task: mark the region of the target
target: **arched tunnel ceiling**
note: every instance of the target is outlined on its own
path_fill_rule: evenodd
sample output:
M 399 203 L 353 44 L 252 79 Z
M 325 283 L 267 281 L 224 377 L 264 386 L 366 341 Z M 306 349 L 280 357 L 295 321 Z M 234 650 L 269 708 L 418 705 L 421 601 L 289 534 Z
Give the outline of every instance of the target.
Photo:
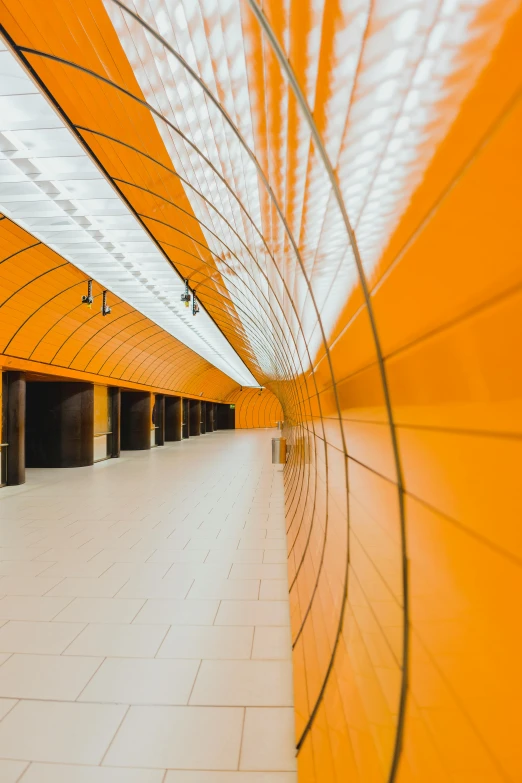
M 168 278 L 172 287 L 162 291 L 162 271 L 167 270 L 159 248 L 190 281 L 206 309 L 260 384 L 289 374 L 292 365 L 306 371 L 315 365 L 358 278 L 357 261 L 370 278 L 439 140 L 444 135 L 497 40 L 502 21 L 511 11 L 514 3 L 504 2 L 458 6 L 448 0 L 436 3 L 342 2 L 298 3 L 264 2 L 261 11 L 254 0 L 226 3 L 208 0 L 165 3 L 161 0 L 96 0 L 88 3 L 54 0 L 43 9 L 39 1 L 2 2 L 2 24 L 18 51 L 129 205 L 127 230 L 137 230 L 132 211 L 149 236 L 140 236 L 155 273 L 156 296 L 178 301 L 181 281 Z M 277 45 L 291 63 L 300 95 L 292 88 L 277 59 Z M 355 258 L 343 209 L 347 212 L 357 239 L 359 259 Z M 318 137 L 314 137 L 299 99 L 312 111 Z M 255 383 L 248 370 L 236 367 L 237 382 Z M 337 199 L 323 161 L 326 156 L 338 183 Z M 156 300 L 148 314 L 160 321 L 164 307 Z
M 160 326 L 243 385 L 255 385 L 256 381 L 215 323 L 203 309 L 196 319 L 180 300 L 185 287 L 182 279 L 133 213 L 132 208 L 113 191 L 102 170 L 91 160 L 79 140 L 49 103 L 9 50 L 0 51 L 2 74 L 2 116 L 1 127 L 2 181 L 0 188 L 0 200 L 6 213 L 42 241 L 149 317 Z M 191 244 L 188 234 L 179 229 L 183 242 Z
M 237 388 L 236 384 L 226 375 L 123 300 L 113 295 L 109 295 L 110 317 L 104 317 L 101 312 L 102 288 L 97 282 L 92 283 L 93 303 L 90 307 L 82 303 L 82 295 L 87 293 L 87 276 L 78 269 L 5 216 L 0 214 L 0 366 L 43 372 L 134 388 L 145 388 L 221 400 Z

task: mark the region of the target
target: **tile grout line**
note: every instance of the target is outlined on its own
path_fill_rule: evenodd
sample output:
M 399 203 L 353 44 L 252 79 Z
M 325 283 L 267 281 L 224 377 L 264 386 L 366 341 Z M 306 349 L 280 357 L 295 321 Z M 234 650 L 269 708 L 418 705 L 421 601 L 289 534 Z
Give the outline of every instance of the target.
M 198 707 L 203 705 L 191 705 L 190 702 L 196 683 L 198 676 L 202 666 L 203 659 L 201 658 L 199 662 L 191 689 L 187 699 L 186 706 Z
M 65 655 L 67 650 L 78 638 L 86 629 L 89 625 L 89 623 L 83 623 L 84 626 L 76 635 L 66 646 L 58 655 Z M 92 657 L 96 657 L 98 656 L 94 656 Z
M 97 673 L 100 669 L 107 659 L 107 657 L 102 657 L 101 661 L 92 674 L 89 678 L 87 682 L 80 691 L 75 700 L 74 698 L 74 703 L 78 703 L 78 701 L 83 693 Z M 84 702 L 79 702 L 82 703 Z
M 22 780 L 32 763 L 33 762 L 29 761 L 24 768 L 21 773 L 16 779 L 16 783 L 20 783 L 18 782 Z
M 108 746 L 102 757 L 98 766 L 102 767 L 105 759 L 111 748 L 113 743 L 123 724 L 132 706 L 129 704 L 126 709 L 122 718 L 111 740 L 110 741 Z

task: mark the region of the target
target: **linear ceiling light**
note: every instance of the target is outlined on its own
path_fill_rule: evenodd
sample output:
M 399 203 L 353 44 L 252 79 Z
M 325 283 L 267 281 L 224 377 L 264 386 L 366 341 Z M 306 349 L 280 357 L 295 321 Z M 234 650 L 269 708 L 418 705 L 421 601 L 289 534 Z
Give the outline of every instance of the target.
M 148 234 L 14 56 L 0 38 L 0 207 L 6 215 L 66 259 L 120 297 L 242 386 L 259 386 L 254 377 L 206 311 L 202 310 L 196 319 L 180 299 L 185 290 L 185 283 L 153 242 Z

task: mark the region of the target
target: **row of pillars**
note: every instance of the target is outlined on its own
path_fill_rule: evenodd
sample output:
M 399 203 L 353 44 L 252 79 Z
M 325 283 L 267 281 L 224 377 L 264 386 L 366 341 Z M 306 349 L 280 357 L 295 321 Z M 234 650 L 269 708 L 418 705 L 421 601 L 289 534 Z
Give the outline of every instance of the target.
M 25 467 L 80 467 L 94 464 L 94 384 L 64 381 L 26 382 L 25 373 L 8 371 L 2 374 L 3 440 L 2 448 L 1 483 L 12 485 L 25 483 Z M 151 422 L 151 393 L 144 391 L 129 391 L 109 386 L 108 398 L 110 430 L 105 434 L 107 438 L 107 457 L 119 457 L 120 450 L 142 450 L 190 437 L 212 432 L 216 429 L 235 428 L 232 406 L 156 393 Z

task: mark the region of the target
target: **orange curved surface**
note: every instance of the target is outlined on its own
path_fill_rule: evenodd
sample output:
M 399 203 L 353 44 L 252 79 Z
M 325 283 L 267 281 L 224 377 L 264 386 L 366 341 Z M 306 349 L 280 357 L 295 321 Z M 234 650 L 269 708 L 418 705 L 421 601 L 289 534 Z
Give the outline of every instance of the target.
M 109 294 L 112 311 L 110 319 L 101 315 L 101 287 L 94 282 L 93 288 L 94 302 L 91 309 L 80 301 L 87 288 L 87 276 L 7 218 L 3 216 L 0 220 L 0 367 L 56 374 L 61 376 L 120 385 L 127 388 L 147 389 L 199 397 L 201 393 L 210 399 L 223 400 L 237 384 L 125 302 Z
M 277 426 L 277 422 L 283 420 L 283 414 L 281 404 L 275 395 L 269 389 L 236 389 L 227 396 L 225 402 L 235 405 L 235 429 L 262 428 L 272 428 Z
M 522 645 L 517 610 L 522 589 L 519 480 L 522 375 L 517 357 L 521 334 L 522 267 L 519 250 L 522 152 L 522 9 L 519 2 L 438 3 L 416 0 L 406 7 L 381 0 L 361 3 L 239 0 L 222 12 L 218 3 L 183 3 L 185 26 L 159 13 L 156 1 L 128 4 L 175 49 L 190 53 L 192 66 L 206 83 L 218 109 L 191 79 L 179 76 L 161 41 L 145 34 L 142 24 L 112 2 L 55 0 L 51 12 L 36 1 L 0 3 L 2 24 L 16 44 L 38 52 L 21 52 L 178 269 L 197 283 L 199 296 L 256 378 L 280 400 L 291 450 L 285 473 L 299 783 L 456 783 L 515 783 L 522 776 L 522 754 L 518 737 Z M 178 179 L 188 154 L 147 106 L 116 90 L 115 83 L 176 119 L 194 146 L 190 187 Z M 122 346 L 118 372 L 153 366 L 152 354 L 136 358 L 130 323 L 129 346 Z M 251 392 L 227 389 L 216 380 L 220 393 L 237 397 L 245 425 L 256 426 L 247 411 Z M 54 272 L 64 291 L 76 278 L 66 266 Z M 84 371 L 95 351 L 79 343 Z M 48 251 L 34 249 L 35 264 L 51 263 Z M 211 204 L 203 208 L 194 190 L 196 180 Z M 170 378 L 168 358 L 153 377 Z M 35 344 L 19 334 L 22 353 Z M 177 78 L 193 102 L 183 103 Z M 208 134 L 194 125 L 193 111 Z

